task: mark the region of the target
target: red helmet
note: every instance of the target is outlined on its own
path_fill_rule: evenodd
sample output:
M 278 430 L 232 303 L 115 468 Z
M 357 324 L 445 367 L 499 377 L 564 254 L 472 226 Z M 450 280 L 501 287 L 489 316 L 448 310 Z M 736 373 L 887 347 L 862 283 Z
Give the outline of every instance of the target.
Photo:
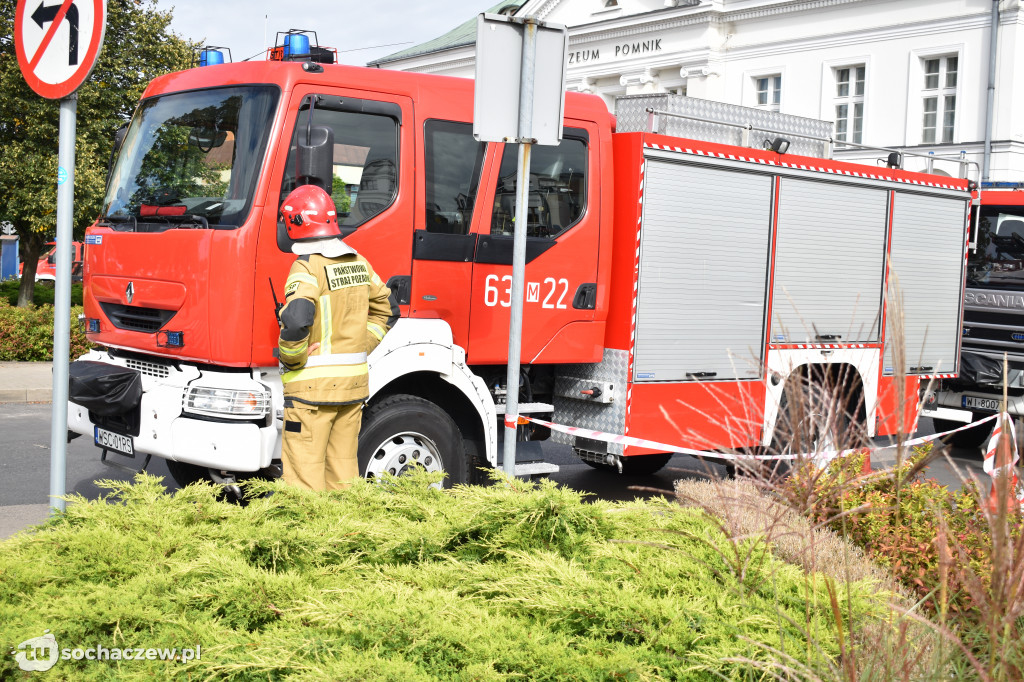
M 289 238 L 294 241 L 308 241 L 342 235 L 338 226 L 335 206 L 329 194 L 317 185 L 303 185 L 293 190 L 284 201 L 281 207 L 281 216 L 284 221 Z

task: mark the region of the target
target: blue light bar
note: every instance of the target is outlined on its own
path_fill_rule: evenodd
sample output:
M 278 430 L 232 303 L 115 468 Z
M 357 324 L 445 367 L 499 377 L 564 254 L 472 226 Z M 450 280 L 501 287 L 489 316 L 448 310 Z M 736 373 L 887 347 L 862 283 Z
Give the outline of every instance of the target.
M 199 65 L 202 66 L 219 65 L 224 63 L 224 54 L 219 50 L 205 49 L 200 52 L 200 58 Z
M 982 189 L 1009 188 L 1007 189 L 1020 189 L 1024 188 L 1024 182 L 1002 181 L 985 181 L 980 184 Z
M 88 325 L 86 330 L 90 333 L 98 333 L 100 330 L 100 320 L 96 318 L 89 318 L 87 321 Z

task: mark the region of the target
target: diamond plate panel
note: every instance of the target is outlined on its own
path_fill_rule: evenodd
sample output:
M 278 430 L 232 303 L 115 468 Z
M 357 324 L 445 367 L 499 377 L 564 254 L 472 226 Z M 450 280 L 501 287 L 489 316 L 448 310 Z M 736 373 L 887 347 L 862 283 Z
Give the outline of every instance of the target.
M 626 397 L 629 353 L 623 350 L 605 349 L 601 363 L 568 365 L 562 366 L 556 376 L 553 421 L 560 424 L 602 431 L 614 434 L 623 434 L 625 429 Z M 608 382 L 614 387 L 614 399 L 610 404 L 564 397 L 575 385 L 588 382 Z M 551 441 L 572 445 L 573 436 L 552 431 Z M 608 444 L 608 452 L 612 454 L 622 454 L 623 446 L 619 444 Z
M 800 134 L 823 138 L 831 138 L 833 134 L 833 122 L 824 121 L 668 93 L 619 97 L 616 102 L 617 132 L 646 132 L 648 127 L 648 108 L 671 113 L 751 126 L 758 130 L 751 131 L 749 148 L 764 149 L 764 139 L 774 136 L 763 129 L 776 131 L 780 134 Z M 699 121 L 671 116 L 659 116 L 658 121 L 658 132 L 665 135 L 740 146 L 742 142 L 742 129 L 708 121 Z M 792 136 L 789 153 L 822 158 L 826 158 L 826 143 Z

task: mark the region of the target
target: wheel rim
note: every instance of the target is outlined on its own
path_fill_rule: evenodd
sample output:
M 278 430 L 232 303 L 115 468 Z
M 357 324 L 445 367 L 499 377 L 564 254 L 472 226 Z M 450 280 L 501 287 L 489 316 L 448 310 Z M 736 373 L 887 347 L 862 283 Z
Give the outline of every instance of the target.
M 365 478 L 374 479 L 387 474 L 401 476 L 415 469 L 422 468 L 429 472 L 445 472 L 437 445 L 429 438 L 418 432 L 401 432 L 390 437 L 374 448 L 364 473 Z M 441 484 L 435 484 L 431 487 L 441 488 Z

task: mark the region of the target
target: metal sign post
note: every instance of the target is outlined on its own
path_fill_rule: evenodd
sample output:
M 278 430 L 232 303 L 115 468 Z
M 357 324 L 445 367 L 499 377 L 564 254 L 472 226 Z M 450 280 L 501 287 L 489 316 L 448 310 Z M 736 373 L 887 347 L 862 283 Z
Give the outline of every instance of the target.
M 50 494 L 51 508 L 61 511 L 65 510 L 67 423 L 67 405 L 69 385 L 70 325 L 70 278 L 72 257 L 75 150 L 77 115 L 77 95 L 73 94 L 60 100 L 58 157 L 55 303 L 54 308 L 53 383 L 51 429 L 51 441 Z
M 51 431 L 50 505 L 53 511 L 65 510 L 66 474 L 67 414 L 70 342 L 70 295 L 73 228 L 77 90 L 92 71 L 102 46 L 106 21 L 106 0 L 63 0 L 56 6 L 30 0 L 18 0 L 15 15 L 14 33 L 16 52 L 22 73 L 30 87 L 43 98 L 60 99 L 57 188 L 56 273 L 54 315 L 53 384 Z
M 525 271 L 526 233 L 531 151 L 532 144 L 557 145 L 561 141 L 565 82 L 565 57 L 568 39 L 566 26 L 545 24 L 531 17 L 520 19 L 503 15 L 480 14 L 478 19 L 476 71 L 474 109 L 474 135 L 480 141 L 519 142 L 513 248 L 510 318 L 504 425 L 503 471 L 510 476 L 514 475 L 518 418 Z M 518 56 L 521 66 L 518 79 L 510 78 L 504 66 Z M 559 69 L 547 69 L 539 79 L 535 68 L 538 61 L 547 64 L 559 64 Z

